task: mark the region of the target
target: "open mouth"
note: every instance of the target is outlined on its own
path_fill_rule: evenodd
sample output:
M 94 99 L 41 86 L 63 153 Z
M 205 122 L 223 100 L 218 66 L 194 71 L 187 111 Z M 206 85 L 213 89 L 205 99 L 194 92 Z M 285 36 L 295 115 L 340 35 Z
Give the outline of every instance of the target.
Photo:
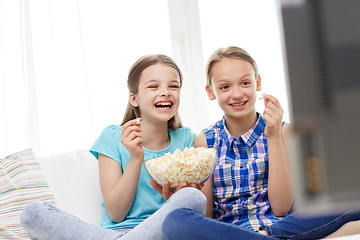
M 236 103 L 228 104 L 231 106 L 236 107 L 245 105 L 247 102 L 248 101 L 245 101 L 240 103 Z
M 173 104 L 170 102 L 159 102 L 155 104 L 155 107 L 158 109 L 167 109 L 171 108 Z

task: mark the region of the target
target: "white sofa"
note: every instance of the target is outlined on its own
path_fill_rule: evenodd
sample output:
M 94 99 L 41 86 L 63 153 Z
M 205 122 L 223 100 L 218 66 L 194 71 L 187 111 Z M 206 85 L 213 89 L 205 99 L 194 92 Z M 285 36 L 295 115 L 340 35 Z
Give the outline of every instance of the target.
M 94 224 L 99 225 L 102 213 L 101 207 L 100 206 L 102 198 L 98 177 L 98 165 L 96 158 L 86 150 L 73 152 L 56 155 L 48 157 L 43 157 L 38 159 L 44 171 L 55 198 L 57 205 L 61 208 L 73 214 L 83 220 Z M 336 238 L 338 240 L 360 240 L 360 234 L 351 236 Z
M 99 226 L 102 213 L 101 206 L 102 197 L 99 184 L 98 163 L 95 157 L 86 150 L 78 151 L 37 158 L 29 157 L 32 152 L 26 151 L 19 155 L 15 154 L 11 160 L 13 165 L 17 165 L 18 169 L 13 167 L 9 170 L 6 166 L 10 165 L 8 159 L 0 163 L 2 172 L 7 172 L 10 177 L 8 182 L 5 175 L 0 174 L 2 183 L 13 184 L 9 189 L 5 186 L 9 191 L 3 191 L 0 199 L 1 207 L 8 207 L 6 212 L 0 215 L 0 239 L 28 239 L 20 228 L 14 228 L 14 224 L 10 221 L 18 222 L 18 218 L 14 214 L 20 214 L 21 210 L 18 204 L 25 204 L 24 199 L 28 200 L 37 195 L 51 201 L 55 200 L 57 206 L 85 221 Z M 33 181 L 27 181 L 33 192 L 31 198 L 24 186 L 24 178 L 32 177 L 37 174 Z M 360 234 L 346 237 L 337 238 L 337 240 L 360 240 Z M 25 176 L 21 179 L 15 179 L 19 175 L 11 173 L 15 171 L 20 172 L 19 168 Z M 14 200 L 7 200 L 18 195 L 16 191 L 21 194 L 28 194 Z M 39 185 L 38 191 L 33 189 L 34 182 Z M 38 174 L 41 169 L 41 176 L 45 175 L 45 179 L 40 179 Z M 41 168 L 36 166 L 36 159 L 40 164 Z M 20 166 L 22 161 L 25 166 Z M 49 194 L 49 187 L 52 194 Z M 16 205 L 12 204 L 16 201 Z M 5 236 L 11 236 L 11 238 Z

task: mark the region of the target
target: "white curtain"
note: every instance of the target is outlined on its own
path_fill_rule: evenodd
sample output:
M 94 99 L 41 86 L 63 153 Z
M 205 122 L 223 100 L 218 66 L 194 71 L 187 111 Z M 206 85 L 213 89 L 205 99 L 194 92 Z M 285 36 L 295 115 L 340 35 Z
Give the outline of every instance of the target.
M 144 54 L 161 53 L 169 55 L 180 65 L 185 77 L 180 109 L 184 124 L 193 128 L 196 133 L 211 123 L 221 118 L 222 114 L 214 102 L 208 101 L 205 92 L 204 66 L 207 58 L 216 48 L 231 45 L 235 45 L 245 48 L 257 60 L 265 89 L 279 98 L 287 111 L 287 99 L 283 69 L 282 54 L 276 2 L 267 0 L 225 0 L 220 2 L 213 0 L 152 0 L 135 0 L 129 1 L 107 0 L 22 0 L 16 1 L 0 0 L 0 157 L 31 146 L 37 155 L 47 155 L 89 148 L 104 127 L 110 124 L 120 124 L 126 107 L 128 92 L 126 84 L 128 70 L 135 60 Z

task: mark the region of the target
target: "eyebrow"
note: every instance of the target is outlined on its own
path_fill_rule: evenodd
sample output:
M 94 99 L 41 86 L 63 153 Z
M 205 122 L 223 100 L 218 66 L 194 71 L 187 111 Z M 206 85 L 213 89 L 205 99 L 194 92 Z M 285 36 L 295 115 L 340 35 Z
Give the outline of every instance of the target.
M 174 83 L 175 82 L 179 84 L 180 84 L 180 80 L 178 79 L 174 80 L 170 80 L 172 81 L 169 83 Z
M 156 79 L 152 79 L 147 81 L 146 80 L 145 84 L 150 84 L 159 82 L 160 81 Z M 170 84 L 171 83 L 177 82 L 176 83 L 180 84 L 180 80 L 176 79 L 172 80 L 170 80 Z
M 250 73 L 247 73 L 243 75 L 239 78 L 242 79 L 248 77 L 252 76 L 251 75 Z
M 248 77 L 251 77 L 251 74 L 249 73 L 245 73 L 247 74 L 244 74 L 237 78 L 240 79 L 241 79 L 241 80 Z M 219 82 L 227 81 L 230 79 L 227 77 L 223 78 L 221 78 L 221 79 L 217 81 Z

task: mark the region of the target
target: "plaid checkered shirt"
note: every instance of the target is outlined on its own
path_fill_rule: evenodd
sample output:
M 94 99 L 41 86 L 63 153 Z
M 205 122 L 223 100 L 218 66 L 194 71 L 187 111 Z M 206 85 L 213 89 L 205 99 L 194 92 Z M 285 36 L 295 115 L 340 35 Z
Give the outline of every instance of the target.
M 261 115 L 258 112 L 258 119 L 254 127 L 244 134 L 237 138 L 231 136 L 226 126 L 225 117 L 221 120 L 209 127 L 203 130 L 205 134 L 207 142 L 209 148 L 214 147 L 218 149 L 218 161 L 213 172 L 214 208 L 214 216 L 217 220 L 237 225 L 258 231 L 261 225 L 269 225 L 278 220 L 271 212 L 268 196 L 268 146 L 264 131 L 266 125 Z

